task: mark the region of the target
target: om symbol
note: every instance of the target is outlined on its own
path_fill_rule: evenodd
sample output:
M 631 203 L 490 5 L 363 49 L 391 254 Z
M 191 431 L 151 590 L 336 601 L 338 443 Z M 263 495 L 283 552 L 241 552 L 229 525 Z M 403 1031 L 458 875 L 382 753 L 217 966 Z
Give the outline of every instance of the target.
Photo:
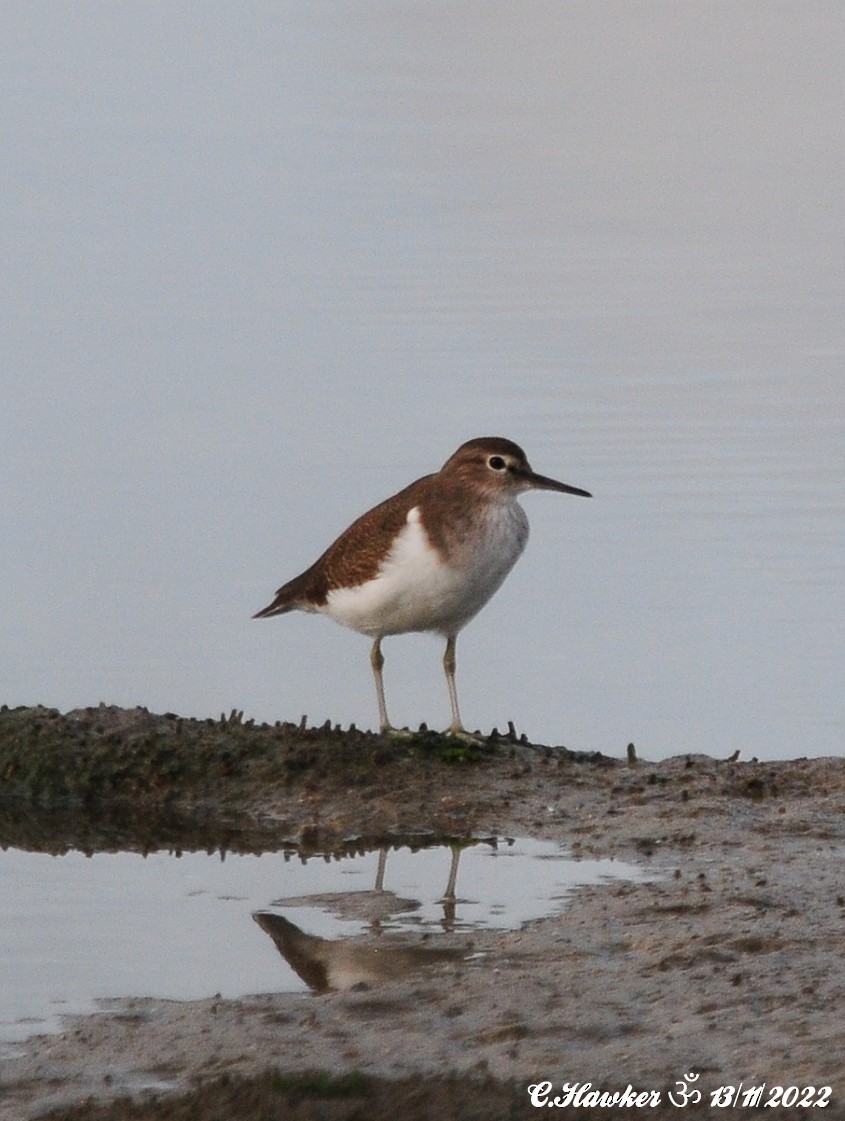
M 689 1104 L 700 1104 L 702 1096 L 700 1091 L 696 1089 L 689 1089 L 688 1086 L 693 1083 L 699 1078 L 699 1074 L 691 1072 L 685 1075 L 685 1080 L 678 1080 L 675 1084 L 679 1089 L 676 1096 L 673 1092 L 669 1092 L 668 1096 L 673 1105 L 678 1108 L 684 1108 Z

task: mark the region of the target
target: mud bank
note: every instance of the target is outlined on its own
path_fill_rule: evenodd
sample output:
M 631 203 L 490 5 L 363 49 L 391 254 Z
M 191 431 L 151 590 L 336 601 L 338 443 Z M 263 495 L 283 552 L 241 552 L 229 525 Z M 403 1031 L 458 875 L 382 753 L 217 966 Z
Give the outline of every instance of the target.
M 101 707 L 63 715 L 43 708 L 0 711 L 0 844 L 47 851 L 217 847 L 232 851 L 264 851 L 294 845 L 304 852 L 417 836 L 526 835 L 562 843 L 577 855 L 630 860 L 650 870 L 650 881 L 579 888 L 558 914 L 515 931 L 443 936 L 438 945 L 453 952 L 424 975 L 322 995 L 263 993 L 239 1001 L 163 1002 L 139 997 L 67 1023 L 62 1034 L 31 1039 L 1 1065 L 0 1121 L 26 1121 L 51 1109 L 66 1119 L 188 1118 L 519 1117 L 537 1116 L 525 1088 L 539 1079 L 622 1091 L 629 1085 L 663 1095 L 649 1116 L 720 1116 L 725 1110 L 674 1109 L 667 1095 L 691 1071 L 704 1098 L 727 1084 L 772 1087 L 832 1086 L 830 1105 L 808 1114 L 845 1118 L 845 759 L 761 763 L 682 755 L 657 765 L 530 744 L 511 731 L 469 746 L 424 731 L 398 740 L 356 731 L 287 724 L 257 727 L 235 714 L 215 722 Z M 607 1110 L 558 1108 L 554 1116 L 610 1116 Z M 781 1109 L 729 1110 L 731 1116 L 779 1116 Z

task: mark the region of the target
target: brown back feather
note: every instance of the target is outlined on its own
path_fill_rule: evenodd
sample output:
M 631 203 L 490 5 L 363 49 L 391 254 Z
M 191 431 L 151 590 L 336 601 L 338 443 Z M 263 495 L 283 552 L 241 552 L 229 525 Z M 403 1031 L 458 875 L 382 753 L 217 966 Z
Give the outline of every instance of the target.
M 344 531 L 312 566 L 280 588 L 273 602 L 252 617 L 257 618 L 267 617 L 306 607 L 318 607 L 325 603 L 329 593 L 333 588 L 357 586 L 375 577 L 392 540 L 406 523 L 408 511 L 425 500 L 431 475 L 423 477 L 362 515 Z

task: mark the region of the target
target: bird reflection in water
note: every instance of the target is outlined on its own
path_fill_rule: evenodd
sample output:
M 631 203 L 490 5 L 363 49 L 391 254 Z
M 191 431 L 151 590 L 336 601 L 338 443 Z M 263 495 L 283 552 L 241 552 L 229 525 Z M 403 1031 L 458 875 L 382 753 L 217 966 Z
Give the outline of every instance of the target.
M 362 942 L 352 938 L 328 939 L 307 933 L 283 916 L 270 910 L 253 913 L 254 920 L 270 937 L 281 955 L 297 975 L 315 994 L 349 990 L 394 983 L 415 975 L 429 967 L 448 961 L 456 961 L 466 956 L 467 949 L 414 944 Z M 347 893 L 331 897 L 333 909 L 367 919 L 370 934 L 381 935 L 384 916 L 415 909 L 418 905 L 412 901 L 400 899 L 384 887 L 388 848 L 381 847 L 374 889 L 366 892 Z M 442 929 L 446 932 L 454 930 L 456 903 L 456 883 L 463 844 L 452 843 L 448 881 L 440 902 L 443 907 Z M 312 904 L 321 900 L 313 895 L 307 901 Z M 287 900 L 288 905 L 301 901 Z

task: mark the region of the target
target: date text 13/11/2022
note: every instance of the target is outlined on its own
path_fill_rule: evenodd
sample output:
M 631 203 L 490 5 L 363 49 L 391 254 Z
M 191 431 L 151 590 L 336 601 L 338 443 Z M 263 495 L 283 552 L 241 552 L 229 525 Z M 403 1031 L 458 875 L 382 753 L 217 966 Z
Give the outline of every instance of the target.
M 543 1081 L 527 1086 L 530 1102 L 534 1107 L 581 1108 L 653 1108 L 661 1103 L 661 1090 L 635 1090 L 631 1083 L 622 1091 L 610 1091 L 593 1088 L 592 1083 L 562 1083 L 560 1095 L 554 1095 L 551 1081 Z M 709 1092 L 710 1108 L 762 1107 L 777 1108 L 824 1108 L 831 1102 L 832 1090 L 830 1086 L 810 1086 L 751 1084 L 723 1085 Z M 699 1077 L 697 1073 L 691 1073 L 675 1083 L 676 1090 L 667 1093 L 669 1103 L 679 1109 L 702 1103 L 706 1092 L 694 1086 Z

